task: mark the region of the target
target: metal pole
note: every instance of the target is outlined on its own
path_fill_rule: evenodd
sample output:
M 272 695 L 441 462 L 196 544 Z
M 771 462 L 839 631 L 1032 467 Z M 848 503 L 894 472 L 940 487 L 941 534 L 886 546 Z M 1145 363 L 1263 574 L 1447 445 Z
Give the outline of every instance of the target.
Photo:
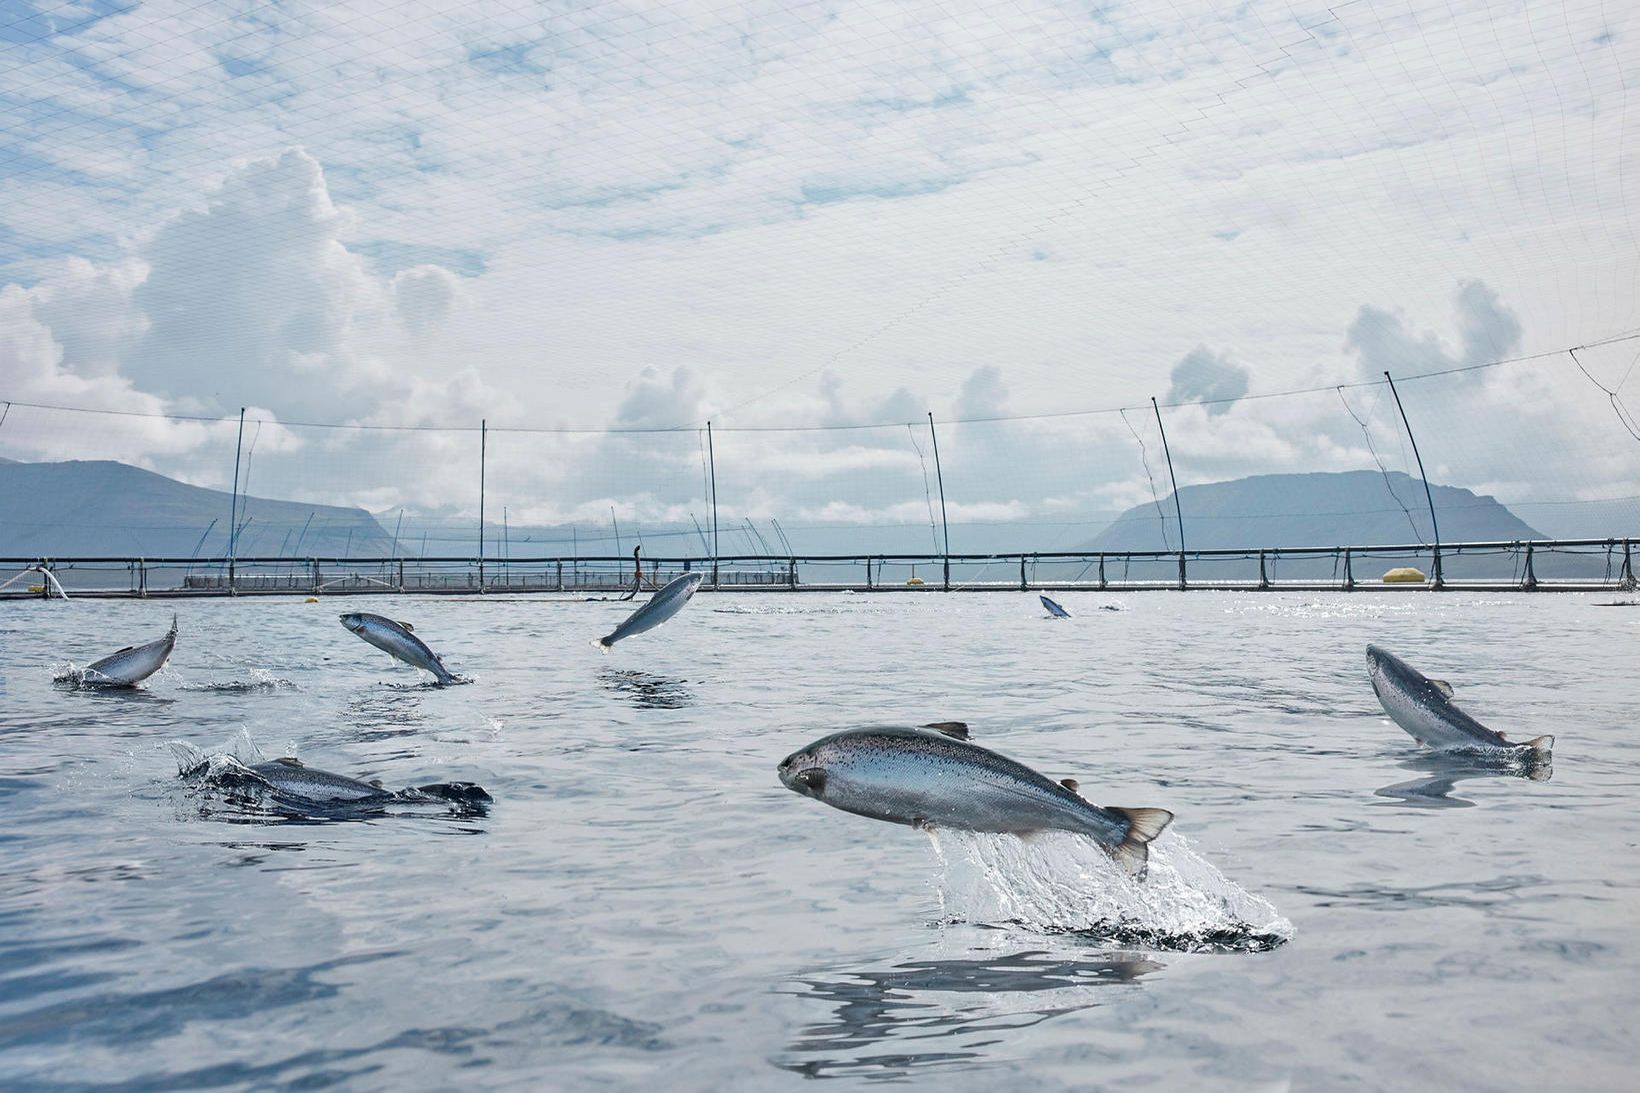
M 950 590 L 949 531 L 946 510 L 946 503 L 943 488 L 943 479 L 933 415 L 930 410 L 928 415 L 935 459 L 937 479 L 941 500 L 941 517 L 944 545 L 943 570 L 943 590 Z
M 484 557 L 484 543 L 485 533 L 484 528 L 485 506 L 485 483 L 487 459 L 487 419 L 481 419 L 481 465 L 480 514 L 478 542 L 478 589 L 481 594 L 484 589 L 485 580 Z
M 236 443 L 236 453 L 233 491 L 230 514 L 229 569 L 228 577 L 229 593 L 233 595 L 235 579 L 237 534 L 237 503 L 245 408 L 242 407 L 239 415 L 238 436 Z
M 718 523 L 715 476 L 715 454 L 713 443 L 711 421 L 707 420 L 707 432 L 712 511 L 712 528 L 713 532 L 712 543 L 712 580 L 714 589 L 718 588 L 719 580 L 718 558 L 719 554 Z
M 1534 554 L 1532 541 L 1528 540 L 1526 546 L 1525 564 L 1521 587 L 1525 590 L 1536 590 L 1538 583 L 1534 569 Z
M 1434 541 L 1432 545 L 1433 561 L 1433 587 L 1442 587 L 1443 583 L 1439 531 L 1429 483 L 1421 459 L 1416 441 L 1390 373 L 1386 370 L 1384 374 L 1394 397 L 1416 459 L 1426 494 L 1426 501 L 1430 511 Z
M 1155 414 L 1164 447 L 1164 453 L 1166 457 L 1174 496 L 1180 543 L 1179 562 L 1179 586 L 1181 590 L 1187 588 L 1187 581 L 1185 547 L 1185 538 L 1178 489 L 1164 428 L 1156 399 L 1152 397 L 1153 410 Z

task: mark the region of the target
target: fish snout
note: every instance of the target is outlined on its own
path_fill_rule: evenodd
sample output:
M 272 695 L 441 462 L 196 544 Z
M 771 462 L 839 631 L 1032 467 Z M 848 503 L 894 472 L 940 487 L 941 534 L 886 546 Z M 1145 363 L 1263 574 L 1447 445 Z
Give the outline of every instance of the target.
M 339 618 L 343 626 L 351 631 L 357 631 L 363 628 L 364 621 L 361 615 L 353 612 L 339 614 Z
M 822 795 L 826 781 L 826 772 L 818 765 L 814 756 L 800 751 L 788 757 L 778 765 L 777 772 L 781 781 L 788 789 L 801 794 L 818 798 Z

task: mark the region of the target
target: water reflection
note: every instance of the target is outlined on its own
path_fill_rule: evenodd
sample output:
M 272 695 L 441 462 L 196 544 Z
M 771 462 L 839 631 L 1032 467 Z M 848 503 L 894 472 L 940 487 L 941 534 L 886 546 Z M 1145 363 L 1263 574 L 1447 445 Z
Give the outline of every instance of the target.
M 986 1064 L 985 1054 L 998 1042 L 998 1033 L 1032 1026 L 1057 1015 L 1088 1008 L 1101 1000 L 1091 988 L 1132 982 L 1165 966 L 1139 953 L 1109 951 L 1066 956 L 1036 950 L 972 959 L 911 960 L 885 969 L 835 970 L 796 979 L 797 993 L 834 1007 L 831 1020 L 806 1026 L 776 1066 L 812 1078 L 850 1077 L 893 1080 L 950 1066 L 971 1067 Z M 900 1050 L 879 1052 L 875 1048 L 892 1045 Z
M 1473 808 L 1473 801 L 1452 794 L 1458 782 L 1478 778 L 1518 778 L 1536 781 L 1548 781 L 1553 775 L 1552 761 L 1528 758 L 1426 753 L 1397 764 L 1404 769 L 1422 771 L 1421 776 L 1382 787 L 1374 792 L 1377 796 L 1396 799 L 1410 805 L 1427 808 Z
M 605 669 L 599 673 L 600 684 L 606 689 L 623 696 L 637 709 L 676 709 L 686 707 L 694 702 L 694 695 L 688 688 L 686 680 L 669 678 L 632 670 Z

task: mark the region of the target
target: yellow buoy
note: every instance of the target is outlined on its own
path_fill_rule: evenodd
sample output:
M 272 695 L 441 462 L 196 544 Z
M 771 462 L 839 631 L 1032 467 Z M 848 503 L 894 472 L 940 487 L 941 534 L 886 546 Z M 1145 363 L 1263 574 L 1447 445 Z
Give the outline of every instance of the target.
M 318 598 L 313 596 L 308 596 L 305 601 L 307 603 L 316 603 L 320 602 Z
M 921 586 L 926 583 L 921 578 L 913 576 L 906 581 L 906 584 L 912 586 Z
M 1383 583 L 1419 583 L 1427 580 L 1426 573 L 1414 567 L 1399 567 L 1390 570 L 1383 575 L 1382 579 Z

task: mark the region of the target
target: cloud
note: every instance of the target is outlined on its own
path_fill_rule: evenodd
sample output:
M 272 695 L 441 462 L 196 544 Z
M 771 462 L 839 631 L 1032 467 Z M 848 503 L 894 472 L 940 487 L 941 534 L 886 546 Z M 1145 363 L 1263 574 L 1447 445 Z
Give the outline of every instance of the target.
M 1205 345 L 1198 345 L 1175 365 L 1171 373 L 1171 384 L 1165 400 L 1170 403 L 1197 402 L 1215 402 L 1205 408 L 1209 414 L 1220 415 L 1231 410 L 1231 400 L 1240 398 L 1249 391 L 1251 371 L 1248 367 L 1235 363 L 1227 353 L 1216 353 Z
M 441 326 L 449 315 L 457 295 L 457 279 L 449 270 L 437 265 L 424 263 L 400 271 L 393 277 L 392 286 L 394 301 L 401 322 L 412 334 L 424 334 Z
M 362 313 L 381 307 L 380 288 L 338 238 L 346 219 L 331 201 L 317 161 L 294 148 L 272 160 L 251 162 L 229 176 L 200 209 L 183 211 L 160 228 L 143 250 L 150 272 L 132 294 L 132 303 L 149 318 L 144 336 L 122 362 L 122 371 L 146 391 L 222 411 L 247 401 L 286 407 L 297 416 L 335 416 L 338 410 L 360 412 L 368 407 L 370 373 L 347 342 Z
M 666 428 L 705 421 L 704 388 L 690 368 L 680 366 L 673 370 L 669 379 L 664 379 L 654 367 L 647 367 L 627 386 L 626 393 L 616 413 L 616 421 L 621 426 L 631 428 Z
M 1435 332 L 1414 333 L 1402 314 L 1363 304 L 1346 333 L 1345 349 L 1355 354 L 1361 375 L 1376 380 L 1386 371 L 1406 375 L 1466 368 L 1503 359 L 1520 350 L 1522 325 L 1512 310 L 1502 303 L 1497 293 L 1481 280 L 1467 280 L 1460 284 L 1454 302 L 1461 346 L 1454 351 Z M 1474 382 L 1480 382 L 1484 377 L 1479 371 L 1468 373 Z
M 987 365 L 972 371 L 963 384 L 954 410 L 960 419 L 972 419 L 998 416 L 1006 412 L 1008 390 L 1002 379 L 1001 369 L 993 365 Z

